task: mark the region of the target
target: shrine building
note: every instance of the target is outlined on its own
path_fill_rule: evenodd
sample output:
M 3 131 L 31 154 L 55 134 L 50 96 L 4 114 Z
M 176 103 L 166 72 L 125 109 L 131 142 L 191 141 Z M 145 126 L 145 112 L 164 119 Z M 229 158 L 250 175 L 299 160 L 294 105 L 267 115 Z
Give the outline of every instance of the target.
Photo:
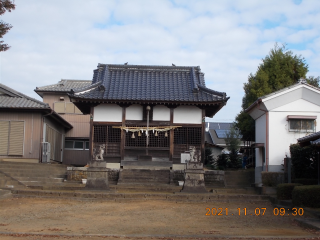
M 184 162 L 183 155 L 191 147 L 196 147 L 198 159 L 204 159 L 205 137 L 205 117 L 213 117 L 227 102 L 229 98 L 225 93 L 206 88 L 204 75 L 199 66 L 163 66 L 99 64 L 94 71 L 92 83 L 84 88 L 71 90 L 69 94 L 70 99 L 82 113 L 90 115 L 90 131 L 89 148 L 91 160 L 103 160 L 116 166 L 121 167 L 129 162 L 149 161 L 166 162 L 170 164 L 179 164 Z

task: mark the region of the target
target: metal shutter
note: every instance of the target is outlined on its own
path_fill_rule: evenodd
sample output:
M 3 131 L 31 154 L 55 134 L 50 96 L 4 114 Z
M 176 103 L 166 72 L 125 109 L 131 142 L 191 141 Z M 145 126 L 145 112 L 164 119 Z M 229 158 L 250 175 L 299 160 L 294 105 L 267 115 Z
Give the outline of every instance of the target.
M 54 110 L 58 113 L 65 113 L 65 102 L 55 102 L 54 105 Z
M 9 142 L 9 146 L 8 155 L 23 155 L 23 150 L 24 132 L 24 122 L 20 121 L 11 121 L 10 123 Z
M 0 155 L 7 155 L 8 147 L 9 129 L 9 121 L 0 121 Z
M 66 103 L 66 113 L 74 113 L 75 111 L 75 107 L 73 103 Z

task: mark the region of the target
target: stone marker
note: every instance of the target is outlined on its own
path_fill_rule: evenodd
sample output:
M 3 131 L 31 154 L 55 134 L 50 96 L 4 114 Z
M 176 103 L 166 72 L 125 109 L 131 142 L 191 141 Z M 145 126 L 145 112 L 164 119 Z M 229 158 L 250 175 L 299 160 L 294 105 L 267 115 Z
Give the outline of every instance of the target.
M 106 162 L 97 160 L 93 160 L 89 163 L 89 167 L 87 170 L 87 179 L 86 188 L 90 189 L 103 190 L 110 190 L 108 182 L 108 170 L 106 167 Z
M 181 192 L 190 193 L 208 193 L 205 187 L 204 175 L 205 171 L 203 169 L 203 163 L 200 162 L 201 158 L 199 153 L 197 154 L 195 147 L 190 146 L 190 161 L 187 161 L 186 166 L 185 173 L 184 175 L 185 179 L 183 187 L 181 191 Z

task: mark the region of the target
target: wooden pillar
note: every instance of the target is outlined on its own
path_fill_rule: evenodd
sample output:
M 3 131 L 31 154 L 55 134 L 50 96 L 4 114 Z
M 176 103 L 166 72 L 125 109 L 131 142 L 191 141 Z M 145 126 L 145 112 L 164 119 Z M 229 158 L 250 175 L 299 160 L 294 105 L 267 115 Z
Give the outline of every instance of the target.
M 171 129 L 170 132 L 170 147 L 169 160 L 172 161 L 173 161 L 174 145 L 174 129 Z M 170 108 L 170 126 L 174 125 L 173 124 L 173 116 L 174 108 Z
M 202 124 L 201 139 L 201 158 L 204 165 L 205 162 L 205 109 L 202 109 Z
M 125 140 L 126 132 L 122 130 L 121 131 L 121 140 L 120 151 L 121 161 L 124 160 L 124 154 Z M 125 125 L 126 113 L 126 106 L 122 106 L 122 127 L 126 126 Z
M 93 121 L 94 107 L 91 106 L 90 111 L 90 127 L 89 144 L 89 161 L 93 160 L 93 142 L 94 138 L 93 140 L 94 130 Z

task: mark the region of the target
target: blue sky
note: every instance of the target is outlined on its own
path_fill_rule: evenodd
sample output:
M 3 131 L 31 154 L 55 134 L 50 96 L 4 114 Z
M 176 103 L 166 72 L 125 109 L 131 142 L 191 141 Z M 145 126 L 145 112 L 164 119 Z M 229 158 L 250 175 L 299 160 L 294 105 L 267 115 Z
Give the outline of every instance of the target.
M 104 0 L 48 0 L 44 1 L 34 0 L 15 0 L 16 10 L 2 16 L 3 20 L 13 25 L 9 33 L 5 35 L 3 40 L 11 46 L 10 50 L 1 53 L 0 82 L 39 100 L 40 98 L 32 91 L 37 87 L 55 83 L 62 79 L 73 79 L 90 80 L 98 63 L 121 64 L 127 62 L 131 64 L 158 65 L 200 66 L 205 75 L 207 86 L 215 90 L 226 92 L 230 99 L 225 107 L 209 121 L 233 121 L 236 115 L 240 111 L 243 94 L 243 83 L 247 82 L 248 75 L 255 72 L 262 59 L 267 55 L 276 42 L 287 44 L 287 48 L 295 54 L 303 56 L 309 67 L 308 76 L 320 76 L 320 1 L 316 0 L 242 0 L 236 1 L 220 0 L 126 0 L 122 1 Z

